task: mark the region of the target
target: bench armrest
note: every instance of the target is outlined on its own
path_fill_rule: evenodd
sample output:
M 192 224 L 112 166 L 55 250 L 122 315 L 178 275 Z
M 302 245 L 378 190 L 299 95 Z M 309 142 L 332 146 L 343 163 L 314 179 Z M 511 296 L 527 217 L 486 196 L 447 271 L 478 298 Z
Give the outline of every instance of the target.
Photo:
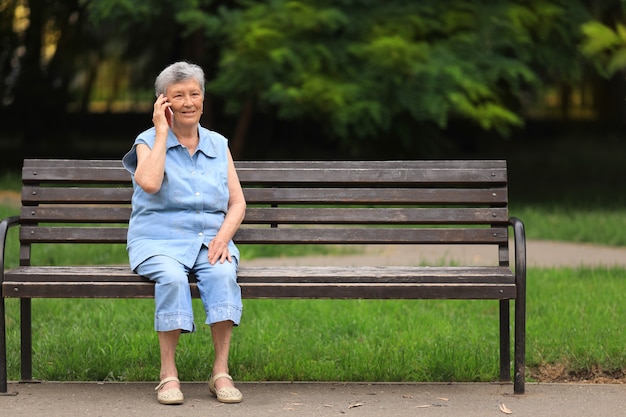
M 526 272 L 526 245 L 525 228 L 523 222 L 518 218 L 512 216 L 509 220 L 509 225 L 513 228 L 514 246 L 514 258 L 515 266 L 516 284 L 525 286 Z
M 514 389 L 515 394 L 523 394 L 525 390 L 525 344 L 526 322 L 526 274 L 527 270 L 526 259 L 526 242 L 524 224 L 520 219 L 513 217 L 509 219 L 509 224 L 513 227 L 515 248 L 514 247 L 516 289 L 515 312 L 515 343 Z
M 12 227 L 20 224 L 20 220 L 19 216 L 12 216 L 4 219 L 0 223 L 0 283 L 4 281 L 5 261 L 5 253 L 6 239 L 8 234 L 8 230 Z

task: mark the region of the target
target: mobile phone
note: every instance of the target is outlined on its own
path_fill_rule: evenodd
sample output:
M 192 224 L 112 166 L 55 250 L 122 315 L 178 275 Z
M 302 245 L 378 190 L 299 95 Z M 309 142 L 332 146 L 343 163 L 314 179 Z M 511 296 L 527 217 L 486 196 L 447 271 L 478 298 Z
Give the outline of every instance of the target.
M 172 128 L 173 114 L 173 112 L 171 108 L 169 107 L 166 108 L 165 115 L 166 119 L 170 128 Z

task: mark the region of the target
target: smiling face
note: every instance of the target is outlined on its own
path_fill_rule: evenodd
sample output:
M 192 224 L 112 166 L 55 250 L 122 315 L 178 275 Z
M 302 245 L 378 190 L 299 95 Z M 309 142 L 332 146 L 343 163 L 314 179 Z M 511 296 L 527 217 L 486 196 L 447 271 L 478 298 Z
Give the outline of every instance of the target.
M 190 127 L 198 124 L 203 110 L 203 95 L 202 90 L 197 80 L 193 79 L 189 79 L 184 81 L 170 85 L 166 91 L 167 101 L 171 103 L 171 109 L 173 112 L 174 125 L 181 127 Z

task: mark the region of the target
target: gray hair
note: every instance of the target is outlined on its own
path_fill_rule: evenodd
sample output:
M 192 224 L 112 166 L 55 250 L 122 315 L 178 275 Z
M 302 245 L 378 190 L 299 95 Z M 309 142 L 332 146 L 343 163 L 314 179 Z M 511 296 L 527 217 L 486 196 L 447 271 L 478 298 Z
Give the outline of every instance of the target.
M 174 84 L 191 79 L 195 79 L 201 88 L 203 96 L 205 92 L 205 82 L 204 73 L 201 67 L 195 64 L 182 61 L 171 64 L 165 68 L 157 77 L 155 81 L 155 92 L 157 97 L 161 94 L 165 94 L 168 87 Z

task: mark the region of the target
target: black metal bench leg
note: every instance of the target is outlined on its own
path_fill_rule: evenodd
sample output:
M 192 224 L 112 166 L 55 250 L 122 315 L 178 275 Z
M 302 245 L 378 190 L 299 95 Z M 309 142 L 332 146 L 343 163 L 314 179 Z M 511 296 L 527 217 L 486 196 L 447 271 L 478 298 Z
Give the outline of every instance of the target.
M 12 396 L 17 395 L 17 392 L 8 392 L 8 380 L 7 357 L 6 332 L 5 303 L 4 298 L 0 297 L 0 396 Z
M 5 310 L 5 305 L 4 298 L 0 298 L 0 394 L 4 394 L 8 392 L 7 373 L 7 360 L 6 333 Z
M 526 332 L 526 284 L 527 280 L 526 247 L 525 228 L 522 221 L 514 217 L 510 218 L 510 225 L 514 227 L 515 250 L 515 266 L 516 288 L 515 313 L 515 337 L 514 360 L 514 394 L 525 394 L 525 350 L 526 342 L 525 338 Z
M 515 303 L 515 358 L 514 391 L 515 394 L 525 394 L 525 350 L 526 316 L 526 294 L 525 281 L 520 285 L 518 282 L 518 294 Z
M 500 300 L 499 304 L 500 316 L 500 382 L 507 382 L 511 381 L 510 364 L 511 358 L 510 350 L 511 352 L 510 335 L 510 317 L 509 300 Z
M 21 334 L 21 382 L 32 382 L 32 318 L 31 299 L 24 298 L 20 300 Z

